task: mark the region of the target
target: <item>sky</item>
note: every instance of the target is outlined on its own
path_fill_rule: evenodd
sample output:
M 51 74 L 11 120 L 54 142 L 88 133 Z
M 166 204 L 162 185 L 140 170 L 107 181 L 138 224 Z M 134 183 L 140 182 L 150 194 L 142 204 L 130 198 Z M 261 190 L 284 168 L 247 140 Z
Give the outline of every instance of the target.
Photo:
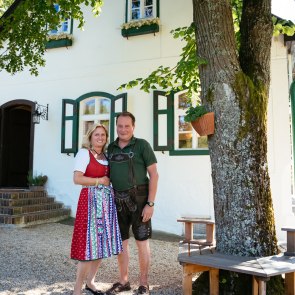
M 293 21 L 295 24 L 295 0 L 272 0 L 272 13 L 275 15 L 280 17 L 284 19 Z

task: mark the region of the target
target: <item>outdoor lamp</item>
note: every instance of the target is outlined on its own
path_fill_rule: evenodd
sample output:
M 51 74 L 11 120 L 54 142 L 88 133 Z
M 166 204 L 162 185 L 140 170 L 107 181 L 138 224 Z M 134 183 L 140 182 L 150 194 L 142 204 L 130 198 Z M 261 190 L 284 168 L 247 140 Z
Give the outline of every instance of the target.
M 40 118 L 42 118 L 44 120 L 48 120 L 48 104 L 45 106 L 41 105 L 36 102 L 35 103 L 35 110 L 32 114 L 32 120 L 34 124 L 39 124 L 40 122 Z

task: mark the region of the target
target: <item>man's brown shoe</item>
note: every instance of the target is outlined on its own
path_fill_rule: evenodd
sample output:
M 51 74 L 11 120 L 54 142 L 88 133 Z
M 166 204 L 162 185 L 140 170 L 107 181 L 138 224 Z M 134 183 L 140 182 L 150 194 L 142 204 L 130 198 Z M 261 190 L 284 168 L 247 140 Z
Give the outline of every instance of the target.
M 116 282 L 111 288 L 106 291 L 106 294 L 109 295 L 113 295 L 124 291 L 128 291 L 131 290 L 130 282 L 125 283 L 124 285 L 119 282 Z

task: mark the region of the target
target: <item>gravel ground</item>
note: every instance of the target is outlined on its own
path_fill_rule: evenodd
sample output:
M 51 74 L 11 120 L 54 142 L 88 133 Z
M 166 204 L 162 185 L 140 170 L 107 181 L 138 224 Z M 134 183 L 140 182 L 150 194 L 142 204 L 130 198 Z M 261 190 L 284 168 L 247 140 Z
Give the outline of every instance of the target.
M 23 228 L 14 228 L 0 227 L 0 295 L 7 295 L 15 294 L 22 295 L 42 295 L 49 294 L 56 295 L 60 294 L 64 295 L 68 295 L 72 294 L 75 280 L 76 266 L 76 262 L 69 258 L 71 239 L 73 226 L 65 224 L 56 223 L 52 223 Z M 155 233 L 155 238 L 150 240 L 152 255 L 152 263 L 150 273 L 150 286 L 151 294 L 176 295 L 181 294 L 182 271 L 181 267 L 177 261 L 178 249 L 178 243 L 176 239 L 163 236 Z M 96 278 L 98 288 L 104 290 L 108 289 L 118 278 L 118 271 L 116 257 L 104 259 Z M 130 238 L 130 251 L 131 255 L 130 264 L 130 281 L 133 290 L 138 287 L 138 271 L 137 252 L 134 239 Z M 123 295 L 135 294 L 133 291 L 119 293 Z M 90 294 L 90 292 L 84 290 L 84 294 Z

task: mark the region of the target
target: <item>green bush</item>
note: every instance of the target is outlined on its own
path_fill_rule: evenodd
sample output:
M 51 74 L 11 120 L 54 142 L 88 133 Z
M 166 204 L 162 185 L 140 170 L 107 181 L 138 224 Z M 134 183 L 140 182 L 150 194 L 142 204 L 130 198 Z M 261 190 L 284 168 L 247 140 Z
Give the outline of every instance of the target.
M 29 171 L 28 174 L 27 179 L 29 187 L 30 186 L 44 186 L 48 179 L 48 177 L 46 175 L 40 174 L 37 175 L 37 174 L 34 175 L 32 171 Z

